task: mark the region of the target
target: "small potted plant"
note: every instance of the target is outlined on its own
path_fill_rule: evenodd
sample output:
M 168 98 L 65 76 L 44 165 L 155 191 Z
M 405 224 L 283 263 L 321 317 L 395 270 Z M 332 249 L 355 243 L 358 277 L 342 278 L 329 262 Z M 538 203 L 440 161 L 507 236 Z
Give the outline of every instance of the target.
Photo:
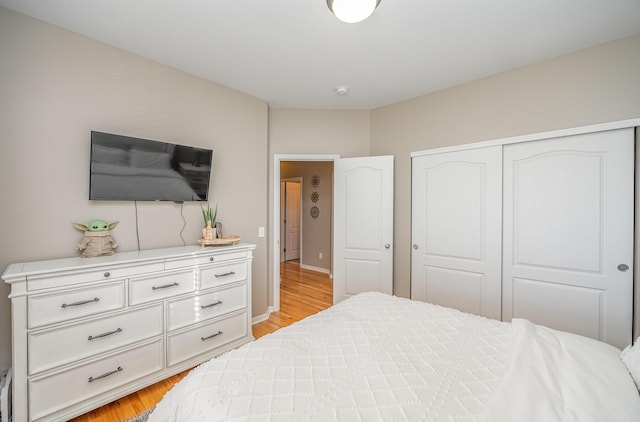
M 212 210 L 208 204 L 206 209 L 201 208 L 205 225 L 205 228 L 203 228 L 203 236 L 205 240 L 211 240 L 217 237 L 215 231 L 217 211 L 217 206 Z

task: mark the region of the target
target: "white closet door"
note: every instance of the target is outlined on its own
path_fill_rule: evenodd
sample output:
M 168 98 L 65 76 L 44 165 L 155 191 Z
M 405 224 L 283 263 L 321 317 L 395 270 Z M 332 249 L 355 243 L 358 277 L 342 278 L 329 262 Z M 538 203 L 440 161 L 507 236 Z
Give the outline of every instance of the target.
M 501 146 L 492 147 L 413 157 L 412 162 L 412 244 L 411 298 L 455 308 L 463 311 L 497 319 L 501 318 L 501 261 L 502 161 Z
M 536 323 L 598 339 L 622 348 L 631 342 L 633 263 L 634 171 L 634 146 L 632 128 L 504 146 L 504 197 L 503 318 L 508 321 L 512 318 L 526 318 Z

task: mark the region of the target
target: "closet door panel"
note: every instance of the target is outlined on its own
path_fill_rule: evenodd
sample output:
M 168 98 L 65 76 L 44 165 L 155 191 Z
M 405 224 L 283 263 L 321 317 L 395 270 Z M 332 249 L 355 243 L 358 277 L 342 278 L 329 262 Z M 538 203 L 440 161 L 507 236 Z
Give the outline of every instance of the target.
M 573 285 L 558 284 L 551 287 L 547 281 L 517 278 L 513 279 L 514 298 L 513 309 L 515 314 L 523 315 L 539 324 L 597 339 L 600 332 L 599 316 L 602 306 L 603 294 L 601 290 Z
M 633 129 L 623 129 L 504 146 L 504 200 L 503 319 L 525 318 L 547 326 L 589 336 L 624 348 L 631 340 L 634 188 L 633 181 L 634 158 Z
M 470 313 L 480 315 L 483 309 L 481 298 L 482 286 L 484 279 L 484 274 L 429 266 L 425 266 L 424 271 L 424 289 L 425 287 L 424 297 L 429 298 L 429 302 L 436 303 L 443 306 L 452 307 Z
M 412 164 L 412 298 L 455 308 L 493 318 L 500 319 L 501 205 L 501 146 L 413 157 Z
M 426 202 L 426 211 L 424 217 L 425 232 L 429 235 L 425 253 L 429 256 L 443 260 L 467 260 L 471 263 L 481 263 L 483 258 L 483 207 L 484 181 L 483 174 L 486 168 L 478 163 L 462 162 L 445 164 L 424 170 Z
M 589 272 L 600 272 L 602 264 L 603 237 L 602 237 L 604 218 L 602 206 L 604 198 L 603 181 L 603 168 L 605 156 L 599 152 L 587 153 L 575 150 L 557 150 L 518 160 L 514 168 L 515 200 L 514 242 L 513 249 L 515 265 L 526 265 L 544 268 L 561 268 Z

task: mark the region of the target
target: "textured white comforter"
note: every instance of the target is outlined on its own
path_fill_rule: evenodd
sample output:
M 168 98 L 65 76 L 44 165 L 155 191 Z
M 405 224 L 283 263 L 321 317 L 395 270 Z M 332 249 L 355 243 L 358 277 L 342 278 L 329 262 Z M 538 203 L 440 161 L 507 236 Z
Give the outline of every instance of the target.
M 499 388 L 490 401 L 483 415 L 483 420 L 488 422 L 511 421 L 551 421 L 600 422 L 606 421 L 627 422 L 640 422 L 640 396 L 626 368 L 620 358 L 620 350 L 607 344 L 588 338 L 539 326 L 525 320 L 514 319 L 513 324 L 513 335 L 511 343 L 507 370 Z
M 151 414 L 148 422 L 167 421 L 189 422 L 214 421 L 394 421 L 565 420 L 526 417 L 539 401 L 546 401 L 543 383 L 528 389 L 529 379 L 519 383 L 518 348 L 527 343 L 517 326 L 463 313 L 455 310 L 378 293 L 364 293 L 348 299 L 327 310 L 214 359 L 196 368 L 170 391 Z M 640 400 L 628 375 L 616 371 L 614 385 L 620 384 L 627 410 L 619 415 L 637 415 L 635 419 L 608 419 L 640 421 Z M 569 408 L 583 405 L 573 396 L 568 403 L 554 394 L 550 407 L 560 406 Z M 536 378 L 536 357 L 528 359 L 527 377 Z M 615 347 L 606 346 L 598 357 L 617 358 Z M 603 397 L 600 405 L 609 407 L 608 397 Z M 636 393 L 635 401 L 628 391 Z M 547 412 L 538 415 L 555 415 Z

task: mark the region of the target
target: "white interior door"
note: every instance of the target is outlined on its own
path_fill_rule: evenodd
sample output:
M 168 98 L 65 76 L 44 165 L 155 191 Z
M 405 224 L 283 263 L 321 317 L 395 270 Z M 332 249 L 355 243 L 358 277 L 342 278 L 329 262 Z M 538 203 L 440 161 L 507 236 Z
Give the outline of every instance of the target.
M 503 318 L 508 321 L 512 318 L 526 318 L 536 323 L 602 340 L 621 348 L 631 342 L 632 330 L 634 179 L 634 152 L 633 129 L 622 129 L 504 146 L 504 201 Z
M 301 184 L 298 182 L 285 182 L 285 211 L 283 224 L 285 228 L 284 257 L 284 261 L 300 259 L 301 227 Z
M 352 295 L 367 291 L 377 291 L 393 294 L 393 156 L 336 159 L 334 163 L 334 286 L 333 302 L 336 303 Z
M 502 153 L 502 146 L 482 148 L 412 157 L 412 252 L 411 295 L 412 299 L 429 302 L 496 319 L 501 319 L 501 271 Z

